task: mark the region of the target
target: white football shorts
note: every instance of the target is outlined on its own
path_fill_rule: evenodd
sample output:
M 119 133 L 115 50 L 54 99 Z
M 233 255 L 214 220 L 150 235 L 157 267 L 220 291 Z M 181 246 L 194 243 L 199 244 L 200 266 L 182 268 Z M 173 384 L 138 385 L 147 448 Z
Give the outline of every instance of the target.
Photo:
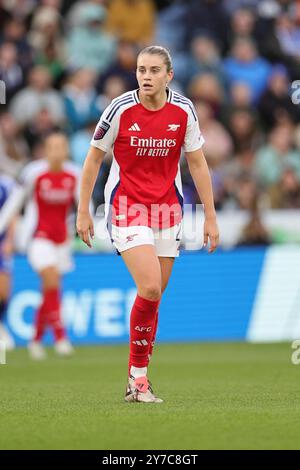
M 120 253 L 131 248 L 142 245 L 149 244 L 154 246 L 158 257 L 179 257 L 179 249 L 182 236 L 182 222 L 169 228 L 161 229 L 157 229 L 145 226 L 138 226 L 120 227 L 113 225 L 111 227 L 111 236 L 112 242 L 118 252 Z
M 56 267 L 61 274 L 71 271 L 73 268 L 73 259 L 72 261 L 70 242 L 68 241 L 61 244 L 57 244 L 50 240 L 41 238 L 34 238 L 31 242 L 29 246 L 28 253 L 28 260 L 34 271 L 39 272 L 46 268 L 51 267 Z

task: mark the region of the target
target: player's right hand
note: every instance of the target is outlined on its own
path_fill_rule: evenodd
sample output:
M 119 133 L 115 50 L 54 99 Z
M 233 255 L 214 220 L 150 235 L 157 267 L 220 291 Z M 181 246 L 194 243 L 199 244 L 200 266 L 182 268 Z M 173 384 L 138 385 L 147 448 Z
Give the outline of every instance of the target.
M 89 213 L 90 212 L 79 212 L 78 210 L 77 216 L 76 229 L 79 236 L 84 243 L 90 248 L 92 247 L 91 241 L 94 237 L 94 227 L 92 218 Z

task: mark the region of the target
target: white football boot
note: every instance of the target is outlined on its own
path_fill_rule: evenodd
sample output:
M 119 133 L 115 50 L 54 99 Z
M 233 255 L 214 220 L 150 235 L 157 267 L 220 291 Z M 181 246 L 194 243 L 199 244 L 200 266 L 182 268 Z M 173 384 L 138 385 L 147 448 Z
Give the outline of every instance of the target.
M 55 352 L 60 356 L 65 357 L 69 357 L 73 355 L 74 353 L 74 349 L 72 345 L 68 339 L 67 338 L 63 338 L 55 343 L 54 348 Z
M 30 358 L 38 361 L 43 360 L 47 358 L 47 354 L 46 351 L 41 342 L 37 341 L 31 341 L 28 345 L 28 349 Z
M 15 349 L 15 343 L 14 339 L 8 330 L 2 322 L 0 322 L 0 341 L 4 343 L 6 351 L 10 351 L 14 349 Z
M 161 403 L 164 401 L 154 395 L 153 390 L 151 384 L 146 376 L 137 378 L 135 379 L 131 374 L 128 380 L 128 383 L 125 396 L 125 402 L 132 402 L 155 403 Z

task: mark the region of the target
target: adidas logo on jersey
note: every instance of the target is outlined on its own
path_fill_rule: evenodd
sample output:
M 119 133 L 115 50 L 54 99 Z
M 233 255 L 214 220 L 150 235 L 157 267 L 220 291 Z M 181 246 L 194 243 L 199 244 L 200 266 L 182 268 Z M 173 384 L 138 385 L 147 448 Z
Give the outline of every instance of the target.
M 135 123 L 127 130 L 134 131 L 141 131 L 141 130 L 137 123 Z

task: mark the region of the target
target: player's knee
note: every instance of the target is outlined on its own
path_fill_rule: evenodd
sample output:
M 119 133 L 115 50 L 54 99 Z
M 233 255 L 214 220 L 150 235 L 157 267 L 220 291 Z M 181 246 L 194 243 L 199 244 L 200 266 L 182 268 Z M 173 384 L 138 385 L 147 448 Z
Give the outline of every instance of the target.
M 150 283 L 148 284 L 143 286 L 142 285 L 140 290 L 141 292 L 141 296 L 149 300 L 151 300 L 155 301 L 160 299 L 161 295 L 161 286 L 158 284 L 160 283 Z
M 60 277 L 58 272 L 55 272 L 54 270 L 51 272 L 49 272 L 42 276 L 42 277 L 43 290 L 48 290 L 55 289 L 59 288 L 60 284 Z
M 49 281 L 43 284 L 43 290 L 44 292 L 49 291 L 60 288 L 60 284 L 54 280 L 53 281 Z

